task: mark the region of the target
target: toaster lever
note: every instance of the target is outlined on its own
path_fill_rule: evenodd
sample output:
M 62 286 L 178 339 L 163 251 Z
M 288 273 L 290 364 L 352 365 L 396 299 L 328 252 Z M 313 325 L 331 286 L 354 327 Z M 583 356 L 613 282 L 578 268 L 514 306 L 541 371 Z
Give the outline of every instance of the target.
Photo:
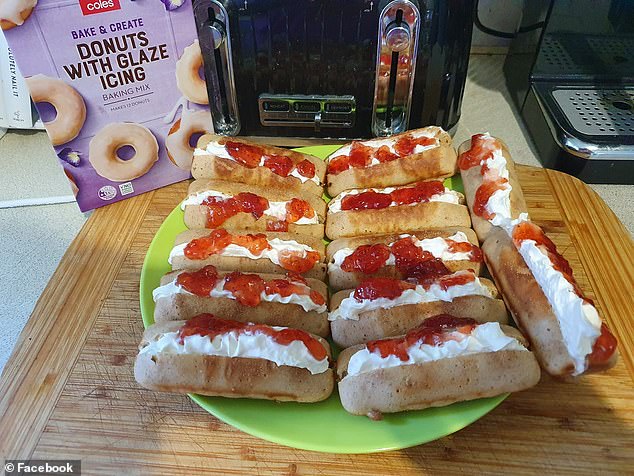
M 420 13 L 416 5 L 408 0 L 395 0 L 388 3 L 383 9 L 379 17 L 379 30 L 378 34 L 374 100 L 372 118 L 372 131 L 377 136 L 384 136 L 405 131 L 408 127 L 414 80 L 420 23 Z
M 232 57 L 229 17 L 227 12 L 223 5 L 217 0 L 194 0 L 194 9 L 200 46 L 203 57 L 204 70 L 214 131 L 220 134 L 233 136 L 238 134 L 240 126 Z

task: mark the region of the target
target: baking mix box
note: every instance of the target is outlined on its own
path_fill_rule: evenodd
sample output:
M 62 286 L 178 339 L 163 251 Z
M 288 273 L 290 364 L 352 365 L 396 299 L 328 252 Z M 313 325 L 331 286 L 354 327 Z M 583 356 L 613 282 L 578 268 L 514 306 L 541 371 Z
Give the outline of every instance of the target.
M 212 128 L 205 83 L 200 74 L 202 59 L 198 43 L 191 1 L 173 0 L 3 0 L 0 4 L 0 23 L 45 125 L 50 138 L 83 212 L 185 179 L 190 176 L 192 145 L 200 134 Z

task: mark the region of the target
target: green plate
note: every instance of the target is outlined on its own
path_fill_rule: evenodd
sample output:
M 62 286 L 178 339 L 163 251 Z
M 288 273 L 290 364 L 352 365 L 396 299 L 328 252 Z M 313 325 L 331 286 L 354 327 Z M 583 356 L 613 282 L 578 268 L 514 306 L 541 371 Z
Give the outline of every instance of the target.
M 382 421 L 372 421 L 365 417 L 350 415 L 342 408 L 336 389 L 332 396 L 324 402 L 310 404 L 282 403 L 260 400 L 210 397 L 193 394 L 189 397 L 204 409 L 221 420 L 249 434 L 274 442 L 301 449 L 335 453 L 366 453 L 400 449 L 432 441 L 461 429 L 487 414 L 505 399 L 507 395 L 459 403 L 444 407 L 386 415 Z M 186 229 L 180 207 L 176 207 L 168 216 L 159 229 L 150 246 L 143 265 L 140 282 L 140 303 L 143 322 L 146 327 L 153 323 L 154 304 L 151 291 L 159 285 L 160 277 L 171 270 L 167 260 L 177 234 Z M 340 146 L 308 146 L 297 150 L 324 158 Z M 448 179 L 447 186 L 459 190 L 463 187 L 460 181 Z

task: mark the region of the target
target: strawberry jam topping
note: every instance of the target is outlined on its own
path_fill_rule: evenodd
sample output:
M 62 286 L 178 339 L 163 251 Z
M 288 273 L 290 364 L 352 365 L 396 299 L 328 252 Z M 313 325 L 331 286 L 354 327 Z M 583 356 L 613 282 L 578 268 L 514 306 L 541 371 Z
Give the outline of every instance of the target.
M 398 188 L 391 192 L 392 200 L 398 205 L 407 205 L 415 203 L 422 203 L 427 202 L 435 195 L 444 193 L 445 189 L 444 185 L 442 181 L 427 181 L 425 182 L 418 182 L 413 186 L 401 188 Z
M 286 203 L 286 221 L 289 223 L 294 223 L 305 217 L 309 219 L 315 217 L 315 211 L 312 207 L 307 201 L 295 198 L 294 198 Z
M 230 156 L 238 163 L 248 168 L 253 168 L 258 167 L 263 153 L 261 148 L 257 146 L 234 141 L 227 141 L 225 144 L 225 148 Z
M 241 304 L 250 307 L 254 307 L 260 304 L 261 300 L 261 295 L 265 288 L 265 281 L 259 276 L 255 274 L 247 274 L 236 271 L 225 276 L 224 281 L 224 290 L 231 292 L 237 301 Z
M 203 260 L 214 254 L 219 253 L 232 243 L 232 236 L 225 229 L 217 229 L 212 231 L 209 235 L 203 237 L 192 239 L 186 246 L 184 250 L 184 255 L 188 258 L 194 260 Z
M 284 220 L 267 220 L 266 227 L 266 231 L 275 232 L 287 232 L 288 230 L 288 222 Z
M 315 175 L 315 165 L 308 160 L 304 159 L 296 165 L 297 172 L 302 176 L 308 179 L 312 179 Z
M 437 142 L 435 138 L 425 137 L 426 136 L 415 137 L 411 134 L 406 134 L 396 141 L 393 146 L 394 152 L 386 145 L 375 148 L 358 141 L 352 141 L 348 155 L 342 155 L 336 156 L 329 160 L 327 172 L 330 174 L 335 175 L 351 168 L 364 168 L 372 164 L 372 159 L 376 158 L 381 163 L 392 161 L 402 157 L 406 157 L 415 153 L 415 149 L 417 145 L 424 146 L 435 145 Z
M 296 329 L 286 328 L 277 330 L 272 327 L 260 324 L 244 323 L 236 321 L 222 319 L 218 318 L 211 314 L 199 314 L 186 322 L 179 330 L 179 343 L 183 344 L 185 338 L 189 336 L 196 335 L 207 336 L 211 341 L 217 336 L 230 333 L 243 334 L 263 334 L 272 338 L 277 344 L 286 346 L 295 341 L 301 341 L 316 360 L 320 361 L 327 358 L 327 352 L 324 346 L 316 339 L 306 332 Z
M 452 253 L 469 253 L 469 261 L 476 262 L 483 262 L 483 257 L 481 249 L 477 246 L 469 242 L 460 242 L 449 239 L 445 239 L 448 245 L 448 251 Z
M 490 213 L 486 210 L 486 206 L 490 198 L 496 191 L 505 189 L 508 183 L 507 179 L 500 177 L 494 178 L 496 179 L 483 181 L 476 191 L 473 206 L 473 211 L 476 215 L 488 220 L 492 219 L 495 215 L 494 213 Z
M 187 291 L 198 296 L 209 296 L 212 290 L 216 285 L 218 281 L 218 274 L 216 269 L 213 265 L 208 265 L 196 271 L 188 272 L 183 272 L 179 274 L 176 280 L 176 284 Z
M 408 271 L 423 261 L 433 260 L 434 258 L 432 254 L 428 251 L 426 251 L 417 246 L 410 237 L 405 237 L 391 244 L 391 251 L 395 259 L 395 266 L 400 272 L 406 276 L 408 275 Z
M 269 207 L 268 199 L 249 192 L 243 192 L 229 198 L 216 197 L 212 196 L 203 200 L 202 205 L 207 207 L 207 228 L 215 228 L 219 226 L 228 219 L 240 213 L 251 213 L 254 218 L 258 219 L 263 215 L 265 210 Z
M 455 336 L 450 335 L 454 332 L 458 332 L 466 336 L 470 335 L 477 325 L 477 323 L 474 319 L 466 318 L 459 318 L 446 314 L 441 314 L 425 320 L 421 325 L 408 332 L 405 336 L 396 338 L 379 340 L 368 342 L 366 346 L 369 352 L 373 353 L 378 352 L 382 358 L 386 358 L 392 354 L 404 362 L 409 360 L 409 349 L 415 345 L 423 345 L 439 346 L 448 341 L 455 340 Z
M 355 210 L 378 209 L 387 208 L 393 202 L 389 193 L 382 193 L 371 190 L 357 194 L 351 194 L 347 195 L 342 199 L 341 206 L 341 210 Z
M 262 294 L 279 294 L 283 297 L 287 297 L 293 294 L 309 296 L 316 305 L 324 305 L 325 299 L 318 292 L 314 291 L 307 285 L 307 281 L 298 274 L 291 272 L 284 278 L 266 281 L 257 274 L 250 274 L 234 271 L 224 276 L 222 289 L 231 293 L 240 304 L 251 307 L 259 305 L 262 299 Z M 176 283 L 187 291 L 202 297 L 208 297 L 219 281 L 218 272 L 214 266 L 208 265 L 197 271 L 180 273 L 177 278 Z
M 341 270 L 348 272 L 358 272 L 366 274 L 375 274 L 380 268 L 384 266 L 390 255 L 390 250 L 388 246 L 384 244 L 375 244 L 373 245 L 362 245 L 356 248 L 353 252 L 345 258 L 341 265 Z
M 401 280 L 390 278 L 375 277 L 364 280 L 354 291 L 354 297 L 356 301 L 373 300 L 380 298 L 384 298 L 392 300 L 398 298 L 407 289 L 414 289 L 415 285 Z
M 404 270 L 401 270 L 403 277 L 407 279 L 413 279 L 421 283 L 427 282 L 448 274 L 450 274 L 450 270 L 448 269 L 440 258 L 432 258 L 432 259 L 416 262 Z
M 493 152 L 500 147 L 500 145 L 497 140 L 484 134 L 474 134 L 471 139 L 471 145 L 470 149 L 460 154 L 458 161 L 458 165 L 461 170 L 466 170 L 476 166 L 482 165 L 483 162 L 493 157 Z
M 425 182 L 419 182 L 412 186 L 402 187 L 397 188 L 391 192 L 379 192 L 372 190 L 355 194 L 349 194 L 343 197 L 341 204 L 341 209 L 345 211 L 350 210 L 381 209 L 386 208 L 393 204 L 396 205 L 407 205 L 417 203 L 426 203 L 434 196 L 445 192 L 444 184 L 440 181 L 429 181 Z
M 289 271 L 297 273 L 304 273 L 313 268 L 316 263 L 320 261 L 320 256 L 318 252 L 314 251 L 309 251 L 305 253 L 296 251 L 288 250 L 282 250 L 279 254 L 278 260 L 281 267 Z
M 271 248 L 265 234 L 258 234 L 231 235 L 226 229 L 216 229 L 206 236 L 193 239 L 187 244 L 184 250 L 184 255 L 188 258 L 194 260 L 203 260 L 215 254 L 220 253 L 228 246 L 232 244 L 246 248 L 252 254 L 256 256 L 261 254 L 263 251 Z
M 294 166 L 293 161 L 289 157 L 282 155 L 271 155 L 265 157 L 264 166 L 270 169 L 274 173 L 282 177 L 287 177 L 291 172 Z
M 434 138 L 423 136 L 415 138 L 412 134 L 407 134 L 402 137 L 395 143 L 394 148 L 399 157 L 405 157 L 414 154 L 415 149 L 417 145 L 424 146 L 434 145 L 436 143 L 436 139 Z
M 600 335 L 595 342 L 591 352 L 588 357 L 588 364 L 590 367 L 594 366 L 598 366 L 606 363 L 614 353 L 616 351 L 617 343 L 616 337 L 612 334 L 606 325 L 602 323 Z
M 439 277 L 432 282 L 428 282 L 427 286 L 428 285 L 433 284 L 437 284 L 442 288 L 440 289 L 446 290 L 454 286 L 465 285 L 471 282 L 474 282 L 476 278 L 475 272 L 472 270 L 464 270 L 452 274 L 448 274 Z
M 279 154 L 266 153 L 262 147 L 252 144 L 229 140 L 224 145 L 227 152 L 236 162 L 248 168 L 254 168 L 258 167 L 264 158 L 263 165 L 274 173 L 282 177 L 288 177 L 295 167 L 299 174 L 309 179 L 315 176 L 315 166 L 309 161 L 305 159 L 296 164 L 290 156 Z M 301 155 L 295 153 L 296 157 Z

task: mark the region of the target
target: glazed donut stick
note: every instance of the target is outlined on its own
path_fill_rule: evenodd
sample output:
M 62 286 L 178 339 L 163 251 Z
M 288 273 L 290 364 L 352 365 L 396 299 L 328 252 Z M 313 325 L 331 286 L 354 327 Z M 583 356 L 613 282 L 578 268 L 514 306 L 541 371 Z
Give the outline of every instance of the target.
M 77 137 L 86 119 L 86 107 L 82 96 L 71 86 L 60 79 L 39 74 L 25 79 L 34 103 L 50 103 L 56 110 L 56 118 L 44 124 L 53 146 L 66 143 Z
M 110 123 L 101 129 L 91 140 L 89 146 L 89 160 L 96 172 L 101 176 L 111 181 L 122 182 L 128 181 L 141 176 L 148 172 L 153 165 L 158 159 L 158 142 L 150 130 L 139 124 L 133 123 Z M 135 152 L 134 156 L 126 161 L 118 157 L 117 151 L 125 145 L 131 146 Z

